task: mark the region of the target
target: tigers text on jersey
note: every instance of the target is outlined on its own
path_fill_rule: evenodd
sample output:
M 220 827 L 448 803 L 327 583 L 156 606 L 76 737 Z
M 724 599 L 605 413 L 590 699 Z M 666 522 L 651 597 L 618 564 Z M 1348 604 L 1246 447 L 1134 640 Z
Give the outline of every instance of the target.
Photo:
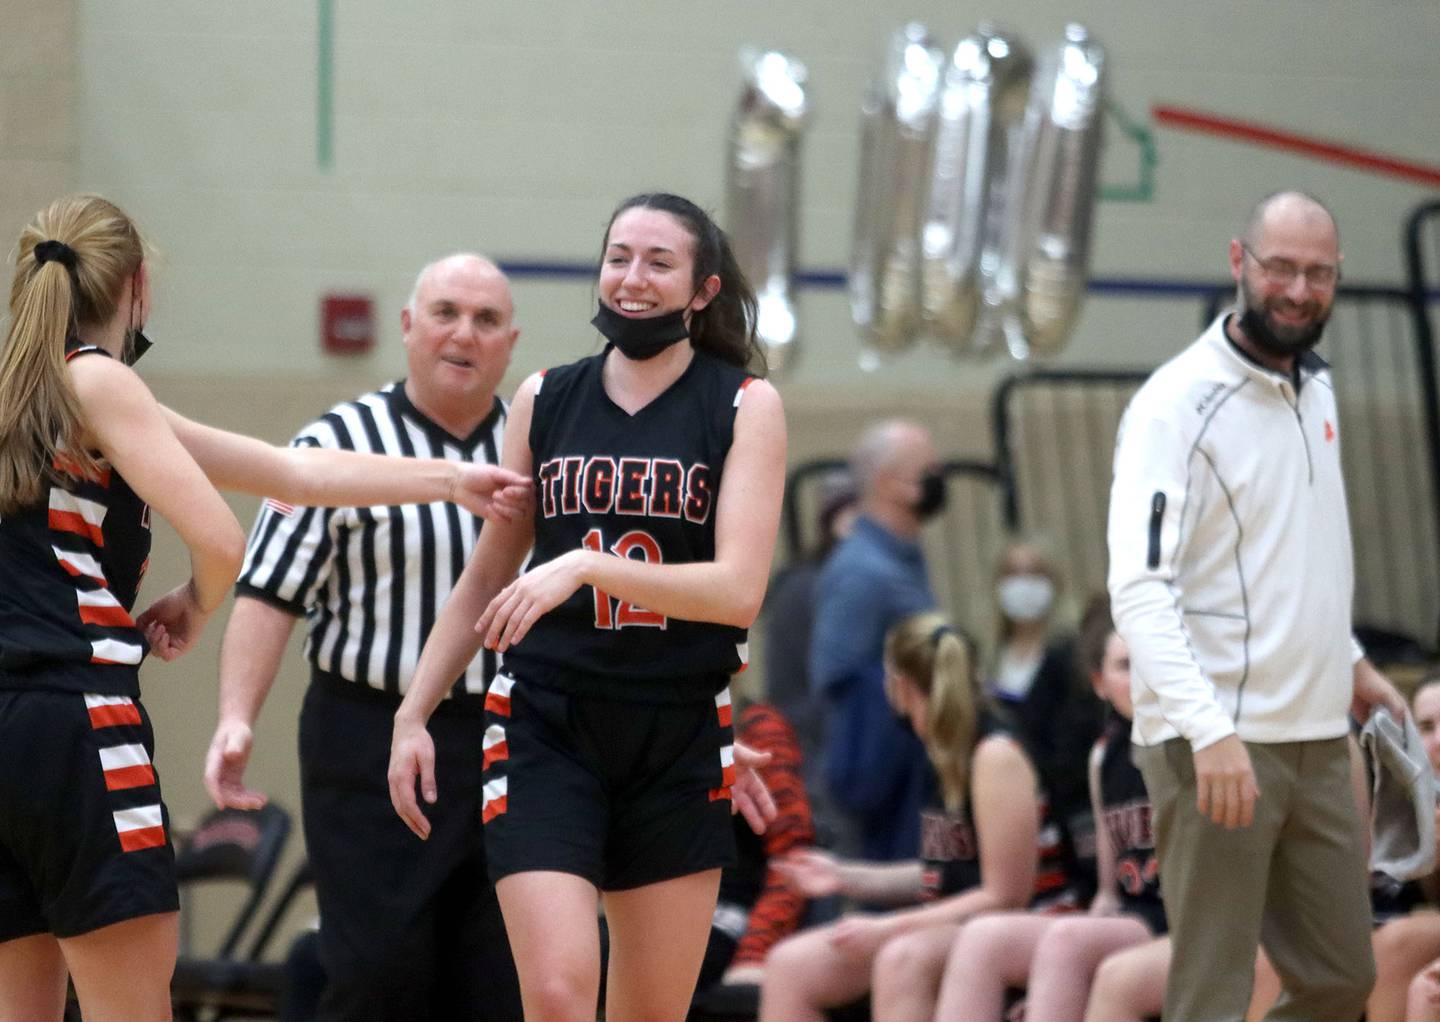
M 397 694 L 405 692 L 427 635 L 472 552 L 482 522 L 449 502 L 385 507 L 297 508 L 266 500 L 252 532 L 237 590 L 308 619 L 307 654 L 316 671 Z M 423 414 L 407 397 L 400 382 L 335 407 L 300 432 L 291 444 L 401 456 L 438 458 L 498 465 L 506 408 L 497 397 L 491 412 L 467 438 L 456 438 Z M 481 696 L 497 667 L 497 655 L 485 650 L 456 682 L 451 694 Z
M 545 372 L 536 393 L 530 436 L 537 491 L 533 568 L 578 547 L 659 564 L 707 561 L 715 558 L 715 503 L 741 397 L 752 376 L 699 351 L 677 381 L 632 416 L 607 396 L 602 382 L 603 354 Z M 744 667 L 745 630 L 726 625 L 669 618 L 584 585 L 566 601 L 542 617 L 506 658 L 513 669 L 545 685 L 652 702 L 710 697 L 725 684 L 726 676 Z
M 98 474 L 85 479 L 63 453 L 56 458 L 44 503 L 0 519 L 0 688 L 39 688 L 135 697 L 139 695 L 137 669 L 149 647 L 130 616 L 148 560 L 151 541 L 151 512 L 117 472 L 101 460 Z M 71 343 L 65 358 L 94 354 L 110 357 L 100 348 Z M 84 673 L 73 670 L 78 665 L 90 665 Z

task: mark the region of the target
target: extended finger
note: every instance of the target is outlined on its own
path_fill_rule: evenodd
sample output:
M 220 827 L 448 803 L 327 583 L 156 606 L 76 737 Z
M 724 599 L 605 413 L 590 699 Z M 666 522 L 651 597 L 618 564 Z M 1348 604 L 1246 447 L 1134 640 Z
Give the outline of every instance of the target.
M 500 636 L 496 648 L 497 652 L 504 652 L 515 642 L 526 627 L 526 618 L 530 613 L 534 602 L 528 597 L 519 597 L 510 609 L 503 632 Z
M 532 600 L 522 616 L 518 627 L 508 641 L 507 645 L 515 645 L 523 640 L 534 623 L 543 615 L 543 611 L 538 603 Z
M 497 598 L 501 601 L 486 637 L 486 646 L 492 650 L 503 651 L 503 636 L 512 628 L 512 620 L 519 610 L 524 598 L 516 582 Z
M 1225 780 L 1224 785 L 1225 808 L 1223 825 L 1228 829 L 1232 830 L 1239 826 L 1241 811 L 1240 778 L 1232 777 Z
M 753 833 L 762 835 L 767 831 L 768 822 L 763 810 L 749 793 L 735 790 L 732 786 L 732 813 L 738 811 L 743 816 Z
M 1258 788 L 1251 777 L 1242 778 L 1240 793 L 1241 802 L 1240 821 L 1240 826 L 1245 827 L 1250 826 L 1254 819 L 1255 806 L 1259 796 Z
M 486 648 L 493 649 L 507 621 L 517 597 L 519 579 L 505 587 L 493 598 L 481 620 L 485 626 L 482 633 L 484 637 L 483 643 Z M 478 624 L 476 630 L 481 630 Z
M 400 817 L 412 831 L 423 840 L 428 837 L 429 829 L 428 821 L 420 809 L 415 797 L 415 773 L 411 764 L 397 771 L 392 769 L 389 782 L 392 805 Z

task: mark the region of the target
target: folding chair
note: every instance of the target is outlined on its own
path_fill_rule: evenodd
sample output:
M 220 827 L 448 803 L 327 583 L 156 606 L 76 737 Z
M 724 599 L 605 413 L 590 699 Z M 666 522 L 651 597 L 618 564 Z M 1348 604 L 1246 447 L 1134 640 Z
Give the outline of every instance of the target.
M 231 968 L 251 963 L 237 957 L 242 942 L 266 894 L 289 835 L 291 824 L 289 813 L 272 803 L 257 811 L 217 810 L 208 815 L 176 854 L 176 870 L 182 898 L 182 946 L 172 986 L 172 998 L 179 1020 L 195 1020 L 201 1007 L 222 1008 L 216 1019 L 225 1015 L 227 987 L 234 985 Z M 214 956 L 196 956 L 189 939 L 196 887 L 226 882 L 243 884 L 247 891 Z M 266 920 L 272 931 L 277 920 Z

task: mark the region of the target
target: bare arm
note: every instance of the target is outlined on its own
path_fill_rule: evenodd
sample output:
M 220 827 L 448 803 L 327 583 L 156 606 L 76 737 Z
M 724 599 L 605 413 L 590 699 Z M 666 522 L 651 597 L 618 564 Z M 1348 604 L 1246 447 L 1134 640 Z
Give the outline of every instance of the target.
M 432 804 L 439 795 L 434 782 L 434 750 L 425 725 L 451 684 L 480 651 L 481 639 L 473 624 L 487 605 L 515 576 L 533 542 L 533 520 L 528 516 L 512 521 L 491 521 L 482 529 L 477 545 L 429 634 L 403 702 L 396 713 L 388 778 L 392 803 L 410 828 L 421 838 L 428 837 L 429 825 L 414 794 L 418 777 L 424 801 Z M 537 377 L 530 377 L 517 392 L 506 429 L 502 463 L 508 469 L 529 480 L 532 468 L 529 434 Z
M 242 560 L 245 538 L 238 521 L 172 431 L 154 397 L 133 371 L 111 359 L 85 356 L 68 364 L 71 381 L 82 407 L 87 436 L 139 496 L 176 529 L 191 555 L 192 580 L 157 603 L 166 605 L 162 623 L 171 628 L 178 643 L 188 645 L 229 592 Z
M 1384 674 L 1377 669 L 1367 657 L 1361 656 L 1353 664 L 1352 675 L 1354 692 L 1352 706 L 1352 715 L 1362 722 L 1368 720 L 1371 710 L 1378 705 L 1386 706 L 1396 721 L 1403 721 L 1408 709 L 1404 698 Z
M 1095 829 L 1096 843 L 1097 881 L 1096 893 L 1091 906 L 1091 913 L 1096 915 L 1111 914 L 1119 905 L 1116 875 L 1116 851 L 1112 844 L 1108 828 L 1105 824 L 1101 791 L 1101 769 L 1104 747 L 1100 742 L 1093 747 L 1088 766 L 1090 798 Z
M 889 863 L 876 863 L 839 858 L 819 849 L 796 849 L 773 863 L 774 867 L 791 888 L 808 898 L 814 899 L 838 894 L 851 900 L 874 905 L 907 905 L 918 901 L 922 888 L 922 866 L 917 860 Z
M 364 506 L 453 501 L 486 518 L 518 516 L 524 511 L 529 491 L 529 481 L 491 466 L 429 458 L 403 458 L 326 448 L 278 447 L 253 438 L 202 425 L 165 408 L 165 414 L 176 435 L 213 482 L 220 487 L 308 506 Z
M 217 807 L 257 809 L 265 804 L 265 794 L 244 787 L 244 774 L 252 750 L 254 725 L 275 678 L 296 619 L 293 615 L 252 596 L 237 596 L 222 642 L 220 662 L 219 720 L 206 757 L 204 779 L 207 791 Z
M 536 620 L 569 597 L 580 585 L 589 585 L 637 606 L 669 617 L 749 627 L 758 613 L 768 579 L 778 527 L 785 466 L 786 440 L 783 410 L 778 393 L 767 383 L 758 380 L 746 389 L 735 420 L 734 439 L 727 457 L 716 505 L 716 552 L 714 560 L 681 564 L 656 564 L 584 550 L 571 551 L 531 571 L 504 590 L 486 610 L 477 627 L 485 634 L 485 646 L 502 651 L 522 639 Z
M 925 906 L 894 913 L 886 922 L 891 936 L 934 925 L 960 922 L 978 914 L 1024 908 L 1033 896 L 1038 856 L 1039 786 L 1031 763 L 1015 742 L 1002 736 L 985 739 L 975 751 L 970 789 L 979 847 L 981 881 L 979 886 Z

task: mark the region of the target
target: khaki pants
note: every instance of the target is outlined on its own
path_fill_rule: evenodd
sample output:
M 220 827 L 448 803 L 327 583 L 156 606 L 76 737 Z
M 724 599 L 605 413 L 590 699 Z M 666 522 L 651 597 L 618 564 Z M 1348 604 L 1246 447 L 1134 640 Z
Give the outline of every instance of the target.
M 1267 1018 L 1311 1022 L 1356 1022 L 1374 981 L 1367 867 L 1361 826 L 1350 783 L 1350 760 L 1345 738 L 1320 741 L 1247 745 L 1260 792 L 1251 826 L 1229 831 L 1198 813 L 1192 752 L 1188 743 L 1178 738 L 1158 746 L 1133 748 L 1153 805 L 1161 883 L 1174 948 L 1163 1017 L 1170 1022 L 1232 1022 L 1243 1018 L 1251 994 L 1256 945 L 1262 944 L 1284 984 L 1284 993 Z

